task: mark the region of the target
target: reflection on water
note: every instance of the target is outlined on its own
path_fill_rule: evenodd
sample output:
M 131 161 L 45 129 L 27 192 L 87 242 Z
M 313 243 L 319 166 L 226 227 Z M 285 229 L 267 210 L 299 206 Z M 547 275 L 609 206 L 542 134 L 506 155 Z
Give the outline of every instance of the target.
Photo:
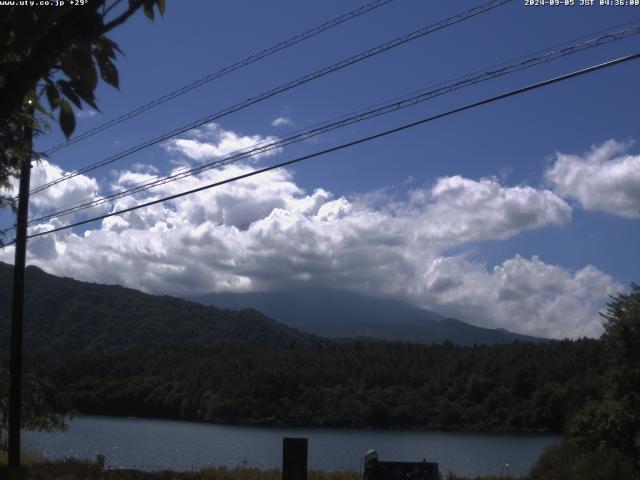
M 107 466 L 129 467 L 151 470 L 163 469 L 188 470 L 212 466 L 234 467 L 240 465 L 261 468 L 280 468 L 283 437 L 307 437 L 309 441 L 309 468 L 327 470 L 359 470 L 361 458 L 368 449 L 377 449 L 382 460 L 417 461 L 423 460 L 439 462 L 442 474 L 450 471 L 462 475 L 499 475 L 505 463 L 511 464 L 511 472 L 516 475 L 526 474 L 544 448 L 559 439 L 559 436 L 532 434 L 491 434 L 421 431 L 356 430 L 227 426 L 177 421 L 82 416 L 71 420 L 69 431 L 49 433 L 23 432 L 25 448 L 46 458 L 61 458 L 72 457 L 94 459 L 97 454 L 105 454 Z

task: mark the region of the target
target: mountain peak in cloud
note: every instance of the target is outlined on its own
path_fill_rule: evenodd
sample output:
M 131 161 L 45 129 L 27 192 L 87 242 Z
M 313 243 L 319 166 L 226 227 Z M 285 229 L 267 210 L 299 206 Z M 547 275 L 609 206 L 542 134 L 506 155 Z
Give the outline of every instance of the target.
M 516 334 L 505 329 L 489 329 L 477 327 L 457 319 L 447 318 L 438 313 L 417 307 L 392 298 L 379 298 L 331 288 L 314 287 L 275 292 L 208 294 L 188 298 L 207 305 L 233 309 L 254 308 L 279 321 L 296 329 L 327 337 L 368 337 L 387 340 L 432 344 L 450 341 L 459 345 L 508 343 L 516 340 L 538 342 L 545 339 Z

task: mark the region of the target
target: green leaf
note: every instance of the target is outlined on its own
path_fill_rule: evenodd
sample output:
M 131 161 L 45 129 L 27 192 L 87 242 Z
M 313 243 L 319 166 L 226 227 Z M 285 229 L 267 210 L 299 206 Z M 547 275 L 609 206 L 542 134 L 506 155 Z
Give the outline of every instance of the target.
M 95 101 L 95 97 L 92 91 L 85 89 L 81 84 L 74 83 L 75 90 L 82 100 L 88 104 L 96 110 L 99 110 Z
M 143 11 L 146 17 L 147 16 L 150 20 L 154 20 L 154 18 L 153 3 L 151 2 L 145 1 L 143 5 Z
M 81 108 L 81 102 L 79 98 L 75 92 L 73 87 L 71 83 L 67 81 L 63 80 L 58 80 L 58 84 L 64 95 L 76 105 L 76 107 Z
M 117 44 L 117 43 L 105 36 L 103 36 L 98 39 L 97 44 L 97 48 L 94 54 L 98 53 L 101 56 L 105 58 L 107 57 L 115 60 L 116 56 L 115 52 L 123 53 Z
M 60 103 L 60 95 L 57 87 L 52 84 L 46 85 L 46 93 L 49 104 L 52 111 L 58 107 Z
M 70 104 L 67 100 L 63 99 L 60 104 L 60 110 L 59 121 L 60 125 L 65 137 L 69 138 L 75 129 L 75 117 L 74 113 Z
M 166 1 L 164 0 L 157 0 L 157 5 L 159 13 L 160 13 L 163 17 L 165 12 L 166 6 Z
M 46 116 L 50 116 L 50 112 L 47 111 L 37 99 L 36 98 L 33 102 L 34 109 L 39 112 Z
M 60 61 L 61 67 L 63 72 L 70 78 L 74 78 L 79 75 L 78 67 L 75 57 L 70 50 L 69 52 L 61 56 Z
M 91 61 L 90 63 L 82 66 L 81 72 L 80 79 L 82 83 L 86 89 L 92 91 L 96 89 L 97 83 L 97 75 L 94 63 Z
M 107 83 L 115 88 L 119 88 L 119 77 L 117 69 L 111 61 L 107 60 L 99 64 L 100 72 L 102 79 Z
M 88 83 L 82 78 L 78 78 L 76 79 L 72 79 L 71 84 L 75 93 L 83 100 L 87 103 L 95 108 L 97 108 L 95 105 L 95 97 L 93 91 L 90 87 Z

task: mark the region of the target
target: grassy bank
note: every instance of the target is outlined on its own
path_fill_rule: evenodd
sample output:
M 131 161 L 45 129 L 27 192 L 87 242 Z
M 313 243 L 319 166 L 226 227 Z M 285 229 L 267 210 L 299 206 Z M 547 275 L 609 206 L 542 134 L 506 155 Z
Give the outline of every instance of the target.
M 223 467 L 204 469 L 192 472 L 176 472 L 170 471 L 144 472 L 131 469 L 100 470 L 94 463 L 74 460 L 66 461 L 34 462 L 25 466 L 25 479 L 34 480 L 172 480 L 281 480 L 281 471 L 277 469 L 267 470 L 262 470 L 250 468 L 238 468 L 230 469 Z M 361 480 L 361 476 L 358 472 L 350 471 L 341 471 L 327 472 L 311 470 L 308 475 L 308 480 Z M 479 477 L 467 478 L 449 475 L 442 477 L 447 480 L 498 480 L 498 477 Z M 6 468 L 2 467 L 0 475 L 1 480 L 7 479 Z

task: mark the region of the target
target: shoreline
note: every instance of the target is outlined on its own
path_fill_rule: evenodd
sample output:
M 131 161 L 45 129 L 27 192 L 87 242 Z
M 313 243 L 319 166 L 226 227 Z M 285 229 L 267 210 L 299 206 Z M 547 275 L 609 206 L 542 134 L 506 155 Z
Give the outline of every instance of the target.
M 113 419 L 123 419 L 157 421 L 179 422 L 225 427 L 252 428 L 270 429 L 333 430 L 345 432 L 366 431 L 399 432 L 425 432 L 461 434 L 496 435 L 548 436 L 562 437 L 563 432 L 547 430 L 528 430 L 506 429 L 485 430 L 471 429 L 444 429 L 432 427 L 421 427 L 399 426 L 395 427 L 359 426 L 303 425 L 280 422 L 273 423 L 267 422 L 248 422 L 226 423 L 209 422 L 205 420 L 189 419 L 174 417 L 132 416 L 127 416 L 96 413 L 77 413 L 69 419 L 85 417 Z
M 94 460 L 97 454 L 106 455 L 106 466 L 130 467 L 148 471 L 165 469 L 181 471 L 218 465 L 232 468 L 241 465 L 259 469 L 271 469 L 281 467 L 282 443 L 284 437 L 304 437 L 309 439 L 309 468 L 326 470 L 359 470 L 361 458 L 367 450 L 376 449 L 384 461 L 419 461 L 424 458 L 438 463 L 444 473 L 452 471 L 459 475 L 497 475 L 504 464 L 511 463 L 514 474 L 526 475 L 545 448 L 561 440 L 560 436 L 535 433 L 469 433 L 408 430 L 392 432 L 370 429 L 298 428 L 227 425 L 141 418 L 79 415 L 72 422 L 68 433 L 41 434 L 34 432 L 24 433 L 24 445 L 37 456 L 53 460 L 58 460 L 71 457 Z

